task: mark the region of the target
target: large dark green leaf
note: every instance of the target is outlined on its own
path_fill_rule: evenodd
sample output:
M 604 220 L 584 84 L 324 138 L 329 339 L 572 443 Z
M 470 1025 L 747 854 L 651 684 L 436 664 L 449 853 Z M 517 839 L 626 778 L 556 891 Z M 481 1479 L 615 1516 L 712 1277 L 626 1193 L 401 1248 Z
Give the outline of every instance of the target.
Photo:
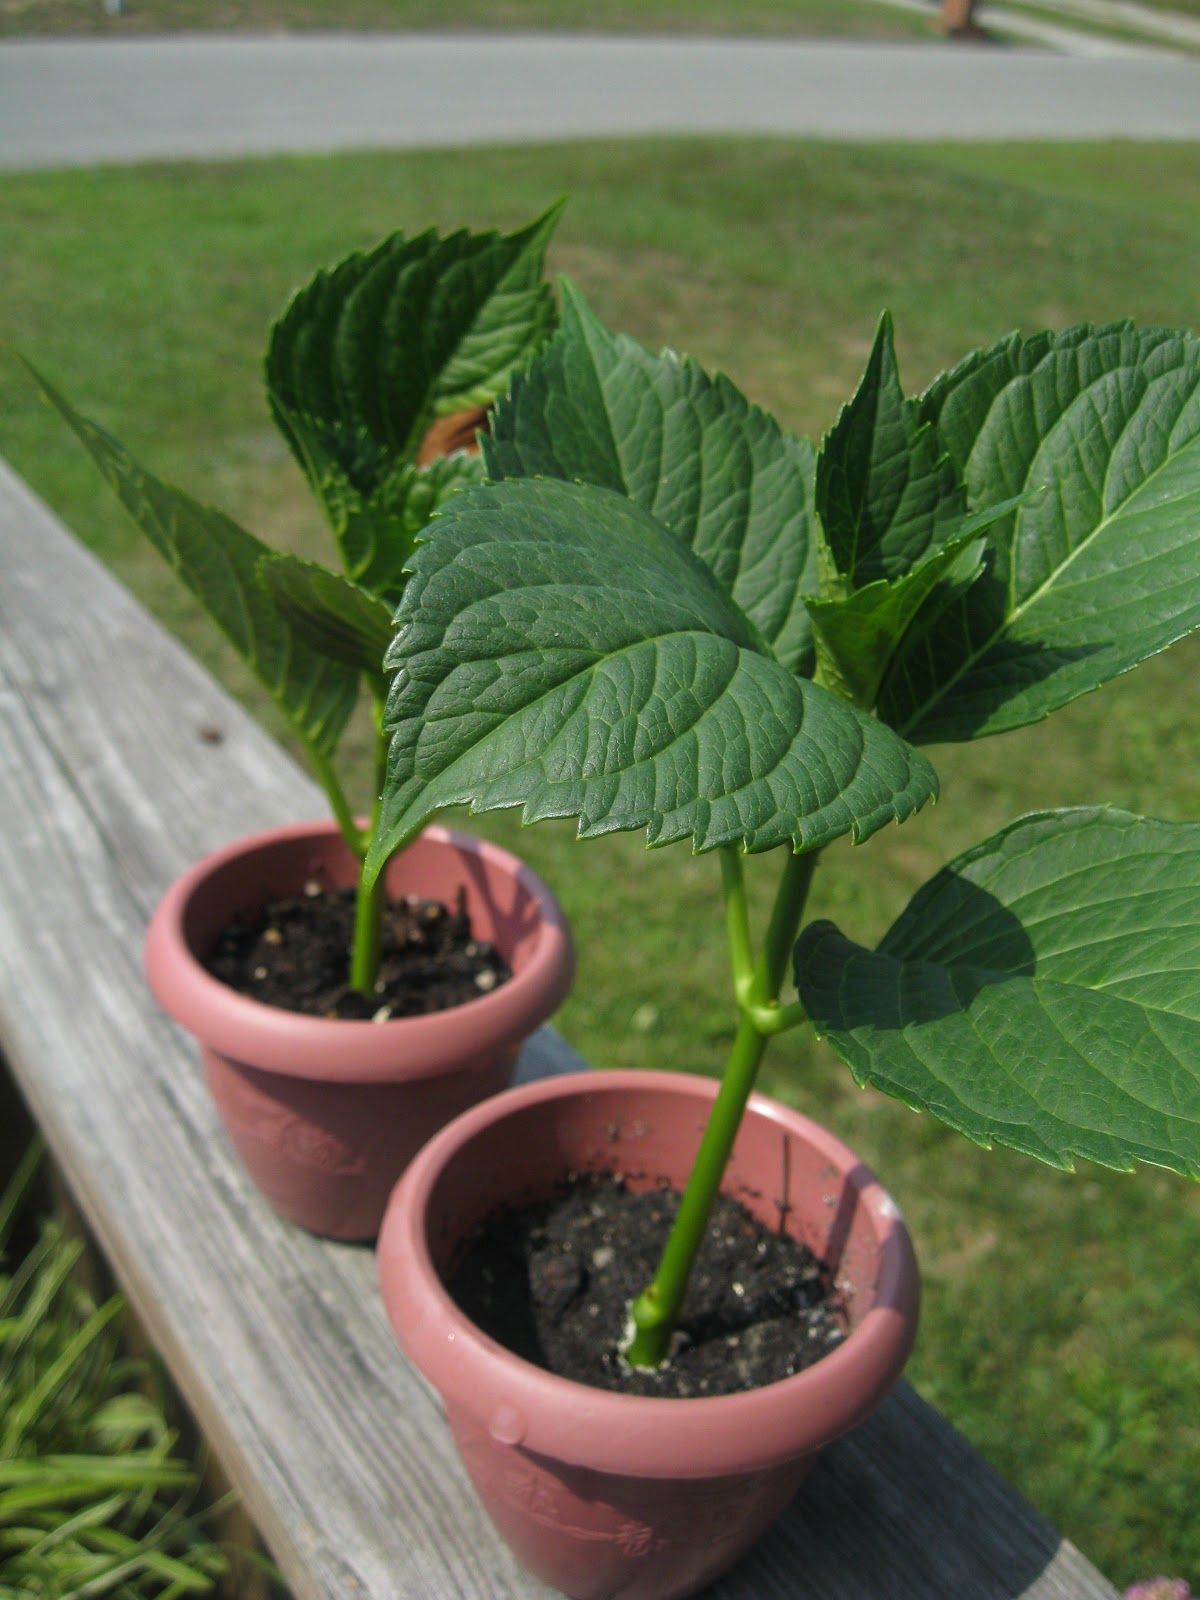
M 357 701 L 358 671 L 311 648 L 302 635 L 280 611 L 258 577 L 259 563 L 273 551 L 221 512 L 160 481 L 132 457 L 119 442 L 75 410 L 48 382 L 30 368 L 44 393 L 74 431 L 128 512 L 274 697 L 300 737 L 318 755 L 328 755 L 335 746 Z
M 268 396 L 274 416 L 346 550 L 347 570 L 362 582 L 382 562 L 391 577 L 402 568 L 406 547 L 397 562 L 374 550 L 375 539 L 394 543 L 413 489 L 406 470 L 415 466 L 422 440 L 433 419 L 491 404 L 555 325 L 552 293 L 542 278 L 543 255 L 562 206 L 557 206 L 515 234 L 458 232 L 443 239 L 433 229 L 411 239 L 396 233 L 369 253 L 352 255 L 298 292 L 271 331 L 266 363 Z M 370 515 L 381 517 L 387 527 L 373 532 Z
M 883 315 L 859 390 L 823 443 L 816 469 L 816 504 L 833 564 L 848 591 L 905 575 L 953 534 L 967 507 L 959 472 L 946 454 L 932 422 L 920 419 L 918 403 L 905 399 L 899 380 L 890 314 Z
M 1188 333 L 1119 325 L 1098 329 L 1084 327 L 1023 341 L 1015 335 L 974 356 L 933 385 L 921 406 L 966 482 L 969 504 L 977 508 L 1040 489 L 989 536 L 988 570 L 937 617 L 921 619 L 894 662 L 880 697 L 880 715 L 918 741 L 980 737 L 1034 721 L 1128 668 L 1200 625 L 1200 341 Z
M 813 528 L 814 449 L 785 433 L 722 376 L 710 378 L 692 361 L 666 353 L 655 357 L 627 336 L 610 334 L 570 284 L 564 284 L 561 328 L 527 372 L 515 378 L 510 397 L 499 404 L 483 449 L 491 477 L 545 476 L 589 483 L 624 494 L 691 547 L 788 668 L 808 675 L 813 661 L 811 634 L 802 596 L 817 590 Z
M 1123 1170 L 1142 1160 L 1200 1178 L 1200 825 L 1153 821 L 1115 809 L 1054 811 L 1027 817 L 955 860 L 918 893 L 874 953 L 853 944 L 827 922 L 806 929 L 796 949 L 797 981 L 803 1005 L 861 1084 L 870 1084 L 934 1115 L 982 1145 L 999 1142 L 1065 1168 L 1078 1156 Z
M 936 780 L 925 759 L 882 725 L 780 665 L 756 629 L 690 549 L 639 506 L 608 490 L 544 479 L 511 481 L 457 495 L 416 555 L 386 664 L 396 675 L 386 714 L 392 741 L 381 832 L 368 871 L 441 806 L 470 801 L 476 810 L 520 805 L 526 821 L 577 815 L 582 835 L 645 827 L 652 845 L 690 838 L 697 851 L 736 841 L 755 851 L 786 843 L 808 849 L 847 832 L 862 839 L 889 820 L 905 818 L 935 791 Z

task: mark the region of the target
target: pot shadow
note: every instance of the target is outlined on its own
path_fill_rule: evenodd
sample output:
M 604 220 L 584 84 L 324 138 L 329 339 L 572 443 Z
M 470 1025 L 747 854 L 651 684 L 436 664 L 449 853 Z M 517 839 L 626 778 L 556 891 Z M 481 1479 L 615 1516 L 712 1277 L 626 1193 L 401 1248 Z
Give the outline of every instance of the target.
M 731 1573 L 704 1592 L 712 1600 L 754 1593 L 788 1594 L 797 1573 L 804 1573 L 803 1592 L 825 1596 L 861 1596 L 879 1600 L 1016 1600 L 1032 1591 L 1102 1595 L 1106 1590 L 1082 1557 L 995 1472 L 955 1429 L 903 1382 L 865 1424 L 823 1452 L 803 1487 L 768 1533 Z
M 548 906 L 539 905 L 538 894 L 523 868 L 514 878 L 497 873 L 482 856 L 467 851 L 456 851 L 458 874 L 465 888 L 473 928 L 480 924 L 493 930 L 486 936 L 497 946 L 510 964 L 524 952 L 538 931 L 539 923 L 551 920 L 561 926 L 561 913 L 550 919 Z
M 473 1323 L 513 1355 L 545 1370 L 552 1370 L 537 1323 L 527 1246 L 521 1239 L 516 1213 L 494 1215 L 489 1226 L 462 1242 L 445 1276 L 445 1287 L 459 1310 Z
M 813 1246 L 821 1262 L 830 1292 L 842 1300 L 844 1290 L 853 1299 L 858 1282 L 860 1250 L 867 1241 L 854 1235 L 864 1196 L 873 1190 L 878 1198 L 882 1192 L 879 1178 L 861 1161 L 845 1175 L 825 1238 Z M 903 1219 L 893 1205 L 892 1218 L 879 1249 L 878 1261 L 872 1275 L 870 1299 L 873 1307 L 893 1310 L 906 1317 L 916 1314 L 919 1290 L 911 1274 L 911 1245 Z M 870 1221 L 865 1219 L 861 1233 L 870 1233 Z

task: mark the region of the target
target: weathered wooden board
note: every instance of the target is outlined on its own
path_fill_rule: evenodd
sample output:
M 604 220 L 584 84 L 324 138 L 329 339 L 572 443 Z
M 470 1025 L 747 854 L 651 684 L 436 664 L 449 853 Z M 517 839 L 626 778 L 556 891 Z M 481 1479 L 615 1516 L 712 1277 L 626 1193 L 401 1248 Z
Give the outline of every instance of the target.
M 398 1353 L 378 1300 L 371 1251 L 317 1240 L 281 1223 L 254 1191 L 224 1142 L 189 1043 L 158 1011 L 141 978 L 141 943 L 150 911 L 168 882 L 204 849 L 275 820 L 322 814 L 320 793 L 0 463 L 0 1047 L 113 1267 L 300 1600 L 532 1600 L 549 1592 L 519 1571 L 478 1508 L 447 1437 L 436 1401 Z M 867 1426 L 826 1453 L 806 1492 L 752 1556 L 711 1592 L 722 1600 L 1016 1600 L 1112 1600 L 1116 1592 L 905 1385 Z M 548 1028 L 525 1049 L 523 1075 L 581 1065 Z

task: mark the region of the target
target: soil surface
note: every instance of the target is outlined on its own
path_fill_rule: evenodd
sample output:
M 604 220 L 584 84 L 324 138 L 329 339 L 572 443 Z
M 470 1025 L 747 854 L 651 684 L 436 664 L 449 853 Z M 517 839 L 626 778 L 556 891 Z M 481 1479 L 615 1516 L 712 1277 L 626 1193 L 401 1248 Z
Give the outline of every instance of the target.
M 379 976 L 374 995 L 367 997 L 349 988 L 348 977 L 356 898 L 351 888 L 328 890 L 314 881 L 303 894 L 272 902 L 255 918 L 236 921 L 220 936 L 205 963 L 208 972 L 238 992 L 281 1009 L 328 1018 L 386 1020 L 444 1010 L 479 997 L 510 978 L 512 973 L 493 945 L 474 939 L 465 907 L 465 892 L 460 890 L 455 909 L 411 896 L 390 905 L 385 920 Z
M 796 1373 L 833 1349 L 845 1336 L 844 1308 L 830 1286 L 829 1273 L 806 1247 L 756 1221 L 740 1204 L 722 1196 L 718 1201 L 689 1286 L 675 1352 L 659 1371 L 632 1371 L 617 1351 L 630 1304 L 653 1277 L 680 1196 L 664 1188 L 634 1195 L 611 1176 L 577 1176 L 560 1196 L 525 1208 L 496 1214 L 470 1235 L 448 1287 L 457 1304 L 483 1330 L 514 1353 L 554 1373 L 607 1390 L 662 1397 L 714 1396 L 760 1387 Z

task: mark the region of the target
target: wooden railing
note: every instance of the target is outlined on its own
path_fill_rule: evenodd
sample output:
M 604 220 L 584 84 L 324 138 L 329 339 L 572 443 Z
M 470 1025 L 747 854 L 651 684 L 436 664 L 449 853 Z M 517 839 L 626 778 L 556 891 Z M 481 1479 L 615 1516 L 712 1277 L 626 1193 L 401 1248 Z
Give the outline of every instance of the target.
M 0 469 L 0 1049 L 102 1249 L 298 1600 L 529 1600 L 549 1593 L 520 1570 L 480 1511 L 450 1442 L 436 1401 L 399 1353 L 380 1307 L 371 1250 L 324 1242 L 281 1223 L 250 1184 L 227 1146 L 204 1088 L 193 1047 L 159 1011 L 142 980 L 141 947 L 149 914 L 168 883 L 201 852 L 262 825 L 323 814 L 322 796 L 272 741 L 134 601 L 1 462 Z M 1003 1481 L 941 1417 L 904 1384 L 868 1424 L 824 1454 L 806 1489 L 756 1551 L 710 1593 L 728 1600 L 1113 1600 L 1115 1590 Z M 523 1051 L 525 1077 L 583 1064 L 546 1028 Z

